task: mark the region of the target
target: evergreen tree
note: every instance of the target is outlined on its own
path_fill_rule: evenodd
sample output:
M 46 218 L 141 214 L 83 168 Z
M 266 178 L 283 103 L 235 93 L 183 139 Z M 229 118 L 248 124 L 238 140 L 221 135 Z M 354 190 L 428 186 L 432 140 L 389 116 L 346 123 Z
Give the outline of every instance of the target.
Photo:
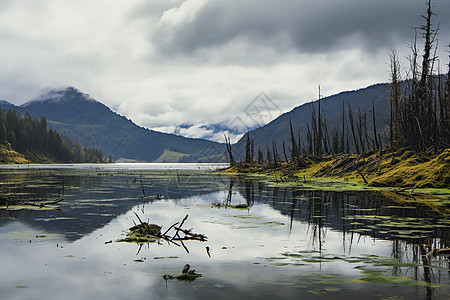
M 26 155 L 29 158 L 33 158 L 37 154 L 52 157 L 55 161 L 66 162 L 92 162 L 90 163 L 107 162 L 101 151 L 93 148 L 83 147 L 76 141 L 72 141 L 62 136 L 52 129 L 47 129 L 47 122 L 44 117 L 39 120 L 26 113 L 23 117 L 16 111 L 9 110 L 7 113 L 0 109 L 0 143 Z

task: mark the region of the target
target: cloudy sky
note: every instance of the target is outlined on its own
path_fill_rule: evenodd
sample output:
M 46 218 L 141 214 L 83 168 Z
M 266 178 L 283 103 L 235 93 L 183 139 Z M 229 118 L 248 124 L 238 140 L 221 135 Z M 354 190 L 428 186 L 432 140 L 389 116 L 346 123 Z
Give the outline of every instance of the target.
M 0 8 L 0 98 L 16 104 L 22 104 L 50 88 L 74 86 L 142 126 L 166 132 L 174 132 L 188 136 L 222 139 L 222 133 L 213 134 L 205 125 L 220 124 L 235 128 L 256 125 L 317 97 L 319 83 L 324 97 L 346 90 L 352 90 L 388 80 L 389 49 L 396 48 L 402 58 L 409 54 L 408 44 L 414 39 L 414 26 L 420 26 L 424 20 L 419 16 L 425 12 L 425 0 L 277 0 L 133 0 L 121 1 L 99 0 L 1 0 Z M 435 25 L 440 22 L 438 54 L 441 59 L 441 69 L 445 72 L 448 61 L 448 45 L 450 41 L 450 0 L 433 0 Z M 262 99 L 270 99 L 272 111 L 261 119 L 251 118 L 248 108 Z

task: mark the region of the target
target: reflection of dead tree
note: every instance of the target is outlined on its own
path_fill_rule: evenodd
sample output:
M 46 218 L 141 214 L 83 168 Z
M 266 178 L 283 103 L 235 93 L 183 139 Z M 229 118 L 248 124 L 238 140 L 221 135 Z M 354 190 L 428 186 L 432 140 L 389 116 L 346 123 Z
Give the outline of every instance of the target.
M 322 251 L 323 242 L 326 237 L 326 227 L 324 226 L 322 218 L 324 217 L 324 202 L 326 196 L 323 191 L 320 193 L 320 197 L 316 197 L 314 191 L 310 201 L 310 206 L 308 206 L 309 213 L 311 221 L 308 224 L 308 232 L 312 226 L 311 238 L 312 246 L 315 246 L 317 239 L 319 252 L 321 255 Z
M 229 186 L 226 199 L 222 202 L 212 203 L 212 206 L 218 208 L 224 207 L 225 208 L 246 209 L 250 209 L 254 202 L 254 198 L 253 183 L 248 181 L 245 181 L 245 193 L 244 197 L 247 203 L 241 203 L 234 205 L 232 205 L 233 188 L 234 183 L 233 179 L 230 179 L 229 184 Z
M 62 187 L 60 197 L 52 200 L 44 199 L 29 200 L 27 199 L 20 199 L 18 194 L 16 192 L 12 193 L 5 188 L 0 186 L 0 206 L 5 206 L 7 210 L 10 206 L 32 206 L 42 208 L 49 205 L 53 205 L 58 203 L 64 200 L 64 182 L 62 182 Z
M 255 192 L 254 191 L 254 187 L 253 182 L 249 181 L 246 181 L 245 184 L 245 198 L 247 202 L 247 206 L 249 207 L 253 206 L 254 202 L 254 196 Z
M 224 204 L 226 206 L 231 206 L 232 196 L 233 190 L 233 186 L 234 182 L 235 181 L 231 180 L 230 179 L 228 192 L 226 200 Z
M 2 206 L 6 206 L 7 209 L 9 206 L 10 205 L 15 205 L 13 204 L 18 202 L 15 192 L 14 194 L 8 193 L 4 187 L 0 187 L 0 205 Z

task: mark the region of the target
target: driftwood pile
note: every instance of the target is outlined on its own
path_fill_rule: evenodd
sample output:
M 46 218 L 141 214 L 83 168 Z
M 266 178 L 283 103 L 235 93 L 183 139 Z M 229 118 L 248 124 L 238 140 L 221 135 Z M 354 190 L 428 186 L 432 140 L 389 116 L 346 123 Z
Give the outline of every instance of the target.
M 133 223 L 136 225 L 130 228 L 126 238 L 118 241 L 125 242 L 129 242 L 141 244 L 155 242 L 159 242 L 161 240 L 165 240 L 169 244 L 173 244 L 177 246 L 182 247 L 189 253 L 188 249 L 183 241 L 192 240 L 204 242 L 207 241 L 207 237 L 203 234 L 193 233 L 192 229 L 187 229 L 181 228 L 189 216 L 187 214 L 181 222 L 177 222 L 171 225 L 167 230 L 162 233 L 161 231 L 162 227 L 156 224 L 151 224 L 142 221 L 136 212 L 135 214 L 140 224 Z M 168 233 L 173 230 L 172 234 Z

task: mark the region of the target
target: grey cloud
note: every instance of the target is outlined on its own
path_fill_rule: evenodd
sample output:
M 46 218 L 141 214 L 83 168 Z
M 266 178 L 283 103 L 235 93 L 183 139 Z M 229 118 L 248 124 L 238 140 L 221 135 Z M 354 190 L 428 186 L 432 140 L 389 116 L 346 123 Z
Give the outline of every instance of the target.
M 356 0 L 346 0 L 338 1 L 330 0 L 312 1 L 282 0 L 277 2 L 266 0 L 251 0 L 245 1 L 231 0 L 225 1 L 213 0 L 206 3 L 196 14 L 193 20 L 188 20 L 179 24 L 164 24 L 152 39 L 162 53 L 170 55 L 190 55 L 206 49 L 214 50 L 237 40 L 245 39 L 255 47 L 270 47 L 279 51 L 293 50 L 299 53 L 318 53 L 357 47 L 369 52 L 384 51 L 395 46 L 400 42 L 409 42 L 413 36 L 411 27 L 421 25 L 422 20 L 420 16 L 425 10 L 425 1 L 391 0 L 366 1 Z M 442 20 L 450 14 L 450 1 L 439 0 L 433 2 L 437 15 L 434 20 Z M 449 24 L 440 29 L 444 39 L 449 37 Z
M 75 86 L 141 125 L 175 133 L 180 124 L 204 124 L 223 123 L 235 128 L 237 116 L 249 125 L 255 125 L 246 119 L 245 108 L 263 90 L 285 111 L 317 97 L 317 84 L 322 84 L 324 96 L 345 90 L 359 88 L 378 82 L 386 81 L 388 77 L 388 50 L 393 47 L 410 52 L 402 43 L 411 41 L 414 34 L 410 27 L 422 24 L 421 14 L 425 12 L 425 0 L 160 0 L 98 1 L 92 2 L 63 0 L 32 1 L 26 0 L 1 0 L 0 8 L 0 98 L 20 104 L 30 100 L 42 87 Z M 450 22 L 445 19 L 450 13 L 450 0 L 433 0 L 436 15 L 435 22 L 441 21 L 439 56 L 446 59 L 441 63 L 442 69 L 447 61 L 446 45 L 450 42 Z M 211 135 L 208 128 L 194 126 L 183 133 L 198 136 L 210 134 L 209 138 L 222 137 L 222 133 Z
M 125 17 L 128 21 L 138 19 L 145 19 L 149 16 L 156 16 L 160 17 L 163 12 L 176 6 L 183 2 L 183 0 L 154 0 L 150 1 L 144 1 L 140 4 L 135 6 L 126 13 Z

